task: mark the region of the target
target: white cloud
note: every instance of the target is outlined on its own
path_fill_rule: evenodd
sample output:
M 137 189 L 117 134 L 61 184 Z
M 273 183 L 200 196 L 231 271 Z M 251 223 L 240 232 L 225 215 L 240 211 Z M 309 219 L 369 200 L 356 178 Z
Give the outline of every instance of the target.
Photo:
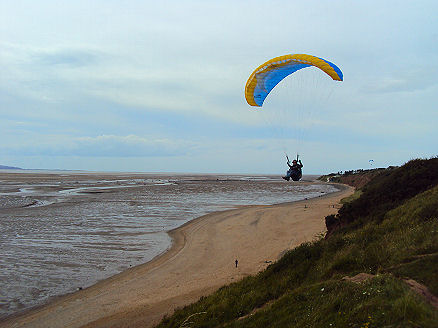
M 51 136 L 41 143 L 32 141 L 13 147 L 3 146 L 1 151 L 5 154 L 12 154 L 24 156 L 68 156 L 91 157 L 151 157 L 182 156 L 196 151 L 196 144 L 182 140 L 162 139 L 157 139 L 140 137 L 133 135 L 123 136 L 105 135 L 94 137 L 89 137 L 69 138 L 66 136 Z
M 394 72 L 390 75 L 379 77 L 381 76 L 376 77 L 373 81 L 369 81 L 365 89 L 366 92 L 375 93 L 387 93 L 408 92 L 412 92 L 424 90 L 438 84 L 438 80 L 437 76 L 438 70 L 437 66 L 425 67 L 418 67 L 418 65 L 413 69 L 409 68 Z

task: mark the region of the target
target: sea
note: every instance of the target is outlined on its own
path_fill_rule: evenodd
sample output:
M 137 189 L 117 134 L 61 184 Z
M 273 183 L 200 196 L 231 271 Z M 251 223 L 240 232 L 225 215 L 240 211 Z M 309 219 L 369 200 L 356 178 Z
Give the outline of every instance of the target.
M 134 266 L 145 263 L 169 249 L 173 243 L 167 232 L 193 219 L 212 212 L 231 209 L 244 205 L 268 205 L 296 201 L 320 196 L 337 191 L 336 186 L 319 182 L 312 176 L 304 176 L 302 182 L 286 182 L 279 176 L 239 175 L 174 174 L 114 173 L 19 171 L 0 172 L 0 320 L 28 309 L 48 302 L 53 298 L 85 288 Z

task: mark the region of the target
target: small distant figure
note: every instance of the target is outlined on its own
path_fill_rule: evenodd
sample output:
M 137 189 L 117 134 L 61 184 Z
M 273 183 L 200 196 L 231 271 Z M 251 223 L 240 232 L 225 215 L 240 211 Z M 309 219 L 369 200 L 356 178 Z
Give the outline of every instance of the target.
M 236 258 L 235 262 L 235 266 L 237 269 L 238 265 L 238 260 Z
M 302 169 L 303 165 L 300 159 L 298 161 L 294 159 L 292 162 L 292 164 L 291 166 L 289 159 L 287 162 L 288 167 L 289 165 L 289 169 L 287 172 L 286 176 L 282 177 L 284 179 L 288 181 L 289 181 L 291 177 L 293 181 L 298 181 L 301 179 L 302 175 Z

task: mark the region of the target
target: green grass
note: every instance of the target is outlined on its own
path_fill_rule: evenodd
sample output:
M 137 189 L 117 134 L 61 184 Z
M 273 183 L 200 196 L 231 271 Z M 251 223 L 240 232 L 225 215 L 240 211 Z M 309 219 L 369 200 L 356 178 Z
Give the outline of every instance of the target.
M 344 225 L 349 224 L 354 222 L 356 226 L 372 220 L 382 220 L 385 214 L 390 210 L 399 206 L 409 199 L 420 193 L 438 185 L 438 158 L 434 158 L 429 160 L 413 160 L 404 165 L 403 167 L 385 172 L 379 175 L 368 183 L 362 190 L 363 192 L 360 197 L 353 201 L 344 205 L 339 211 L 337 217 Z
M 285 294 L 270 306 L 242 320 L 235 320 L 222 326 L 226 327 L 350 327 L 380 327 L 384 326 L 393 327 L 433 327 L 438 317 L 431 308 L 421 301 L 419 296 L 410 291 L 405 284 L 389 275 L 380 275 L 375 278 L 360 284 L 333 280 L 299 288 Z
M 360 190 L 356 190 L 353 194 L 349 196 L 342 199 L 341 199 L 340 203 L 343 204 L 349 203 L 359 198 L 360 196 L 363 192 Z
M 346 224 L 327 239 L 322 238 L 312 243 L 305 243 L 290 251 L 264 271 L 227 286 L 189 306 L 178 310 L 170 317 L 163 320 L 158 327 L 180 327 L 183 322 L 185 327 L 437 327 L 438 311 L 418 295 L 411 291 L 402 278 L 411 278 L 427 286 L 432 293 L 438 295 L 438 181 L 431 184 L 435 173 L 429 174 L 428 179 L 419 179 L 423 182 L 404 179 L 403 176 L 415 176 L 414 172 L 425 174 L 424 168 L 434 168 L 438 173 L 438 161 L 416 161 L 394 170 L 388 176 L 376 178 L 357 197 L 346 202 L 343 206 L 343 213 L 336 218 Z M 352 276 L 362 272 L 376 275 L 373 279 L 358 284 L 343 280 L 343 276 Z M 401 179 L 408 184 L 403 191 L 398 190 L 400 182 L 392 183 L 394 178 Z M 361 212 L 364 206 L 374 207 Z M 392 194 L 379 197 L 384 192 Z

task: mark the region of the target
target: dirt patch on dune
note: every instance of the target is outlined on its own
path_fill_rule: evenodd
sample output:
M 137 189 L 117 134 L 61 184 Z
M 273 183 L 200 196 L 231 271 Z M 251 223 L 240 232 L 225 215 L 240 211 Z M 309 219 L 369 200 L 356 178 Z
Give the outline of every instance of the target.
M 438 309 L 438 297 L 437 297 L 430 292 L 427 287 L 423 285 L 412 279 L 404 279 L 404 281 L 411 289 L 413 291 L 421 296 L 428 302 L 436 309 Z
M 352 277 L 350 277 L 346 276 L 342 278 L 342 280 L 349 281 L 355 283 L 361 283 L 366 281 L 376 276 L 373 276 L 375 275 L 364 273 L 360 273 Z

